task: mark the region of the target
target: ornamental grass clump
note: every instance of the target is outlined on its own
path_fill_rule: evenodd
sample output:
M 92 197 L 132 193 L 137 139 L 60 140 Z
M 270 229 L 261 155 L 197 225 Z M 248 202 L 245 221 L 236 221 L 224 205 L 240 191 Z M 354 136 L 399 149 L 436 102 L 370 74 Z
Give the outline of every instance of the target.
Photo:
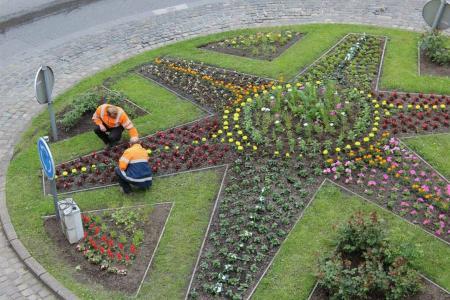
M 420 278 L 417 272 L 411 267 L 410 259 L 417 258 L 418 254 L 411 245 L 393 246 L 386 237 L 386 233 L 384 229 L 384 222 L 380 220 L 375 212 L 368 215 L 358 212 L 350 218 L 348 222 L 339 228 L 336 250 L 330 255 L 323 257 L 319 260 L 319 270 L 317 275 L 320 286 L 325 289 L 331 299 L 402 299 L 415 294 L 421 289 Z

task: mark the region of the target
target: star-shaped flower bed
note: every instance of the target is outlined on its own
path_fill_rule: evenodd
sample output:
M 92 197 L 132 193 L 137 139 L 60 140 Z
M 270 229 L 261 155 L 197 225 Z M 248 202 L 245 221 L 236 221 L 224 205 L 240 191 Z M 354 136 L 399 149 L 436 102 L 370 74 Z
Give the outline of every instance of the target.
M 285 83 L 180 59 L 163 57 L 137 70 L 139 74 L 165 87 L 210 112 L 206 118 L 142 138 L 142 143 L 150 155 L 150 163 L 156 176 L 162 176 L 228 164 L 228 174 L 195 268 L 189 288 L 189 297 L 204 299 L 211 295 L 239 299 L 248 295 L 325 177 L 336 182 L 405 218 L 447 242 L 450 241 L 449 204 L 450 198 L 450 185 L 448 181 L 400 141 L 401 136 L 437 132 L 449 132 L 449 96 L 380 92 L 376 90 L 386 40 L 381 37 L 351 34 L 342 39 L 334 48 L 289 83 Z M 113 170 L 126 145 L 120 145 L 109 151 L 100 151 L 60 165 L 57 169 L 57 186 L 59 192 L 71 192 L 84 188 L 96 188 L 114 183 Z

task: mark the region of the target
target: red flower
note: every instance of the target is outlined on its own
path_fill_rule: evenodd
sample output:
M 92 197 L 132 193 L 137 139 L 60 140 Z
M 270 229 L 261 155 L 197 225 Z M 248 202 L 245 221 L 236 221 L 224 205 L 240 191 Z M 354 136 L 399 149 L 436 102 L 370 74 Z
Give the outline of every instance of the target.
M 88 232 L 86 230 L 84 233 L 84 238 L 85 240 L 88 236 Z
M 97 226 L 95 229 L 95 235 L 98 235 L 100 232 L 100 228 Z
M 106 235 L 103 235 L 101 238 L 101 239 L 103 242 L 107 242 L 107 238 Z
M 122 259 L 123 258 L 121 253 L 117 253 L 117 260 L 121 261 Z
M 125 255 L 125 260 L 127 261 L 131 260 L 130 259 L 129 255 Z
M 104 247 L 100 247 L 100 253 L 103 254 L 104 254 L 105 250 Z
M 114 248 L 114 242 L 111 238 L 109 241 L 108 239 L 108 246 L 112 248 L 113 246 Z
M 136 252 L 136 248 L 134 244 L 131 244 L 130 248 L 130 252 L 133 254 L 137 253 Z
M 118 245 L 119 249 L 122 250 L 123 250 L 124 247 L 122 243 L 119 242 Z

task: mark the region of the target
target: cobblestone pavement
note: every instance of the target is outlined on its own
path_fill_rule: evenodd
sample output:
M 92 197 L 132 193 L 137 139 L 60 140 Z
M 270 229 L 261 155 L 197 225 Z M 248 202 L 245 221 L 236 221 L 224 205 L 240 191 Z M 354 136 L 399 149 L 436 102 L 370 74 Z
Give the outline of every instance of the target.
M 138 15 L 78 34 L 69 38 L 46 44 L 38 48 L 26 49 L 1 64 L 0 75 L 0 102 L 2 106 L 0 113 L 0 161 L 5 162 L 10 160 L 15 142 L 32 117 L 44 108 L 36 103 L 33 93 L 33 80 L 36 69 L 42 63 L 50 65 L 54 68 L 56 79 L 55 90 L 56 94 L 67 89 L 83 78 L 129 57 L 164 44 L 191 37 L 243 27 L 321 22 L 361 23 L 417 30 L 426 28 L 421 16 L 421 9 L 427 0 L 382 0 L 378 1 L 356 0 L 291 0 L 287 1 L 265 0 L 232 1 L 228 0 L 217 4 L 198 5 L 177 11 L 166 10 Z M 50 292 L 38 282 L 19 260 L 8 245 L 2 232 L 0 232 L 0 299 L 8 299 L 25 298 L 34 299 L 50 297 Z M 0 202 L 5 199 L 4 187 L 7 162 L 0 165 Z

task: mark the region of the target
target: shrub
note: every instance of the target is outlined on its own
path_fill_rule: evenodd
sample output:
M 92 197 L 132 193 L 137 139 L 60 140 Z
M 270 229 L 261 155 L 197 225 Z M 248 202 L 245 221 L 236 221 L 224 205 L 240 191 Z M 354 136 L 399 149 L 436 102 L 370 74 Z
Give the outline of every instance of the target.
M 331 299 L 368 299 L 373 297 L 387 299 L 402 299 L 418 292 L 421 288 L 419 276 L 409 263 L 409 258 L 414 258 L 417 254 L 410 245 L 397 247 L 391 246 L 385 236 L 384 224 L 374 212 L 368 216 L 361 213 L 357 213 L 345 224 L 339 228 L 336 251 L 330 255 L 320 258 L 317 277 L 320 285 L 329 293 Z
M 442 65 L 450 64 L 450 48 L 445 47 L 445 39 L 443 35 L 438 31 L 428 32 L 422 35 L 421 47 L 424 51 L 427 58 L 428 58 L 433 62 L 437 64 Z

